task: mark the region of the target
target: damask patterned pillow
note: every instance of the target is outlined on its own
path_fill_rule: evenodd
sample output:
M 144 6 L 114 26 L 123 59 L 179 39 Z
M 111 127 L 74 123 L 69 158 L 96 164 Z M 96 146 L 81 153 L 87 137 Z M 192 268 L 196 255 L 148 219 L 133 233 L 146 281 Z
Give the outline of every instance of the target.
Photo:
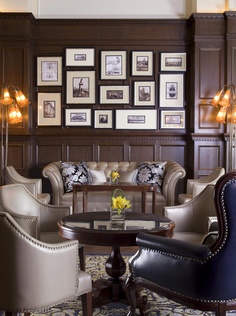
M 154 184 L 158 185 L 159 189 L 157 192 L 161 193 L 161 188 L 164 177 L 166 161 L 162 161 L 164 162 L 153 163 L 149 164 L 150 163 L 141 163 L 138 168 L 137 181 L 139 183 L 143 183 Z
M 62 162 L 61 163 L 61 173 L 64 185 L 64 189 L 65 193 L 68 193 L 73 191 L 73 184 L 85 184 L 89 182 L 89 176 L 87 166 L 85 162 L 81 161 L 80 163 Z

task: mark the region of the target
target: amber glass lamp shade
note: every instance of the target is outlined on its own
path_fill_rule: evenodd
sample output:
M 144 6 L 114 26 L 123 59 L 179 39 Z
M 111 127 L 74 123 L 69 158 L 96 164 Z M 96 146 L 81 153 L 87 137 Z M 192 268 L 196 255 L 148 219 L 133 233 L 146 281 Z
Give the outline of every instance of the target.
M 1 102 L 1 103 L 5 105 L 9 105 L 13 103 L 14 101 L 10 96 L 9 90 L 8 89 L 6 85 L 3 85 L 2 91 Z
M 217 122 L 222 123 L 226 123 L 226 117 L 227 111 L 227 107 L 221 107 L 217 115 L 216 120 Z
M 13 124 L 20 123 L 23 121 L 22 116 L 22 115 L 19 109 L 16 105 L 16 104 L 13 103 L 13 104 L 9 106 L 8 121 L 9 124 Z
M 23 93 L 22 92 L 22 91 L 17 88 L 16 88 L 15 92 L 15 96 L 17 104 L 19 107 L 20 108 L 24 107 L 30 104 L 30 103 Z

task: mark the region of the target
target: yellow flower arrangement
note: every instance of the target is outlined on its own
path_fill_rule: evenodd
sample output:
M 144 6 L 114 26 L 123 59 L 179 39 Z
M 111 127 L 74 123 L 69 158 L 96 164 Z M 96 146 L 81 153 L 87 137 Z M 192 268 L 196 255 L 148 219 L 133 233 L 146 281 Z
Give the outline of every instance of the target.
M 112 201 L 111 206 L 112 210 L 117 209 L 119 214 L 125 209 L 129 209 L 131 207 L 130 200 L 127 200 L 124 196 L 124 195 L 123 191 L 119 189 L 115 189 L 112 193 Z M 120 195 L 115 197 L 116 193 L 118 193 L 119 191 Z
M 119 172 L 118 172 L 114 170 L 112 171 L 111 171 L 110 175 L 112 182 L 115 182 L 116 179 L 120 177 L 120 176 Z

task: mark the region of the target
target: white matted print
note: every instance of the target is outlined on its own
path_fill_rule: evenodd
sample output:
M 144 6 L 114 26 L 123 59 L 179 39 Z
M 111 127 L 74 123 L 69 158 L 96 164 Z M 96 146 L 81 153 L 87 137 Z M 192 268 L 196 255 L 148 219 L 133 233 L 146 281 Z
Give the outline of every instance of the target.
M 183 74 L 161 74 L 160 77 L 160 96 L 159 107 L 183 107 L 183 101 L 184 103 L 183 96 Z
M 112 128 L 113 126 L 113 111 L 111 110 L 94 110 L 94 128 Z
M 161 111 L 161 128 L 164 129 L 181 129 L 185 128 L 185 111 Z
M 100 104 L 129 104 L 129 86 L 121 85 L 123 86 L 100 86 Z
M 137 106 L 154 106 L 155 104 L 155 82 L 153 81 L 147 81 L 143 82 L 134 82 L 134 105 Z
M 50 126 L 61 125 L 61 93 L 38 93 L 38 126 Z
M 153 74 L 153 52 L 151 51 L 133 51 L 132 54 L 132 76 L 152 76 Z
M 71 104 L 75 103 L 80 104 L 94 104 L 95 102 L 95 71 L 67 71 L 67 103 Z
M 68 126 L 91 126 L 91 109 L 66 109 L 65 112 L 65 125 Z
M 161 71 L 186 71 L 186 53 L 161 53 Z
M 155 110 L 116 110 L 116 129 L 136 129 L 134 130 L 143 129 L 152 130 L 157 128 L 157 111 Z
M 102 51 L 101 54 L 101 79 L 111 79 L 115 80 L 122 79 L 126 79 L 126 71 L 127 73 L 126 66 L 126 51 Z
M 94 66 L 95 60 L 95 49 L 93 48 L 66 48 L 66 66 Z
M 62 57 L 37 57 L 37 85 L 40 86 L 58 86 L 62 85 Z

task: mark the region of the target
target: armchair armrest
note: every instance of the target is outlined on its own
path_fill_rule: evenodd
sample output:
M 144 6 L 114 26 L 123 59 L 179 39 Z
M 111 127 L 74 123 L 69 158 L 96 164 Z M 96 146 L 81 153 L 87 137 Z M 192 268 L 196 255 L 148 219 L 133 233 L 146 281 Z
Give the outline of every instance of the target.
M 59 166 L 60 162 L 58 161 L 56 162 L 54 162 L 50 163 L 43 168 L 42 173 L 44 177 L 49 179 L 52 187 L 53 199 L 53 204 L 56 205 L 61 205 L 61 198 L 64 193 L 64 188 L 62 178 L 60 171 L 60 167 Z
M 164 196 L 166 200 L 166 205 L 171 206 L 171 205 L 175 205 L 175 193 L 176 185 L 179 180 L 180 179 L 185 177 L 186 173 L 185 169 L 180 165 L 176 162 L 172 161 L 167 161 L 164 178 L 162 186 L 162 193 Z
M 61 218 L 66 216 L 72 214 L 72 207 L 59 206 L 40 203 L 40 231 L 43 232 L 47 232 L 58 231 L 58 228 L 57 223 Z
M 156 236 L 146 233 L 139 233 L 136 239 L 136 242 L 138 246 L 151 250 L 157 251 L 168 254 L 173 255 L 186 257 L 191 258 L 207 258 L 211 253 L 209 249 L 206 245 L 190 243 L 184 241 L 166 238 L 167 237 Z
M 40 226 L 39 221 L 39 217 L 37 216 L 23 215 L 11 212 L 11 215 L 13 218 L 21 228 L 22 228 L 31 236 L 36 239 L 39 239 L 39 234 L 40 236 L 39 229 Z

